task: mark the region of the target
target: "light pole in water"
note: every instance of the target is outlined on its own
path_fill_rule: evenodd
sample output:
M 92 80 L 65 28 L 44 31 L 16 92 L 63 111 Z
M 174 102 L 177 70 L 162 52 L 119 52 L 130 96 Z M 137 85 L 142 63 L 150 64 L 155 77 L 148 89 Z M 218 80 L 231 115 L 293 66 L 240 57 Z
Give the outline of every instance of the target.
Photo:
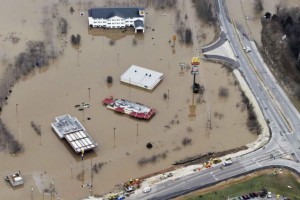
M 116 140 L 115 133 L 116 128 L 114 127 L 113 129 L 114 133 L 113 131 L 114 137 L 114 143 L 113 147 L 115 148 L 116 147 L 115 138 Z
M 16 104 L 16 111 L 17 123 L 19 123 L 18 110 L 18 104 Z
M 137 138 L 136 142 L 138 145 L 138 141 L 139 131 L 138 133 L 139 129 L 138 131 L 139 124 L 137 122 L 137 124 L 136 127 L 137 125 L 136 134 Z

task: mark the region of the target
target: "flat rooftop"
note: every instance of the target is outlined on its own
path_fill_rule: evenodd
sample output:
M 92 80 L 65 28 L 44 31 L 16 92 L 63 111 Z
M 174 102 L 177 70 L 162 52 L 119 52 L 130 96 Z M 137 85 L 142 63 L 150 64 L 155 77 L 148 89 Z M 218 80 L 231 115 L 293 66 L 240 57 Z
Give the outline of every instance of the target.
M 75 117 L 73 119 L 70 115 L 66 114 L 68 115 L 63 115 L 55 118 L 56 122 L 50 124 L 56 133 L 61 139 L 65 138 L 72 147 L 76 153 L 79 153 L 83 151 L 81 150 L 90 150 L 96 147 L 98 145 L 94 141 L 89 135 L 81 124 Z
M 122 74 L 120 78 L 122 82 L 136 86 L 144 88 L 148 90 L 153 90 L 158 83 L 162 80 L 163 76 L 163 74 L 159 72 L 141 67 L 134 65 L 132 65 L 129 69 Z

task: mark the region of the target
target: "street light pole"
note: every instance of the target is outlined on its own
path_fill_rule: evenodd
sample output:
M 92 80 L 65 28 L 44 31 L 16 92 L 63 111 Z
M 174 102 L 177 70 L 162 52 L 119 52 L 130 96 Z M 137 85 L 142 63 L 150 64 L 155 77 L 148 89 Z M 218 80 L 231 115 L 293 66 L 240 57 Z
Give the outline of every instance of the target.
M 116 128 L 115 127 L 113 128 L 114 132 L 114 143 L 113 147 L 115 148 L 116 147 L 115 138 L 116 140 L 115 133 Z
M 130 99 L 131 87 L 131 78 L 129 78 L 129 101 Z
M 17 123 L 19 123 L 18 110 L 18 104 L 16 104 L 16 113 L 17 119 Z
M 137 122 L 137 126 L 136 135 L 137 137 L 136 144 L 138 144 L 138 140 L 139 132 L 138 133 L 139 129 L 138 131 L 139 124 Z
M 89 103 L 90 101 L 90 92 L 91 88 L 88 88 L 88 93 L 89 91 L 88 96 L 89 94 L 88 98 L 89 96 Z

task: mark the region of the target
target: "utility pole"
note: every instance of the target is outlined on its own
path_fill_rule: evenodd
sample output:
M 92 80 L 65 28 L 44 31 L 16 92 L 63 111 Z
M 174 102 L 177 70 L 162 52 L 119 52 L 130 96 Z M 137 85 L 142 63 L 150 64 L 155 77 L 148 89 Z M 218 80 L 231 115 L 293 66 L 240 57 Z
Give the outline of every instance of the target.
M 93 168 L 92 157 L 91 160 L 91 180 L 89 188 L 90 188 L 90 194 L 92 197 L 93 193 L 92 189 L 93 187 Z
M 33 190 L 34 190 L 32 186 L 31 188 L 31 200 L 33 200 Z
M 137 126 L 136 124 L 137 127 L 136 134 L 137 137 L 136 144 L 138 144 L 138 140 L 139 132 L 138 133 L 139 129 L 138 131 L 139 124 L 137 122 Z
M 116 140 L 115 133 L 116 128 L 114 126 L 113 130 L 114 132 L 113 131 L 114 136 L 113 139 L 114 139 L 114 143 L 113 147 L 115 148 L 116 147 L 115 138 Z
M 17 119 L 17 123 L 19 123 L 18 109 L 18 104 L 16 104 L 16 113 Z

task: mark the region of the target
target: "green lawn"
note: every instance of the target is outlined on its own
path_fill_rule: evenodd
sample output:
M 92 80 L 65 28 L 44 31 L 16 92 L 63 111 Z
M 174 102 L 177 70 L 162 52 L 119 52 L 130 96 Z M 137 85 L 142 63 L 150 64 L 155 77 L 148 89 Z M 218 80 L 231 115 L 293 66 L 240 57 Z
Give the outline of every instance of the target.
M 188 195 L 183 199 L 188 200 L 225 200 L 225 199 L 243 195 L 253 191 L 260 191 L 263 186 L 274 194 L 279 194 L 294 200 L 300 200 L 300 184 L 292 174 L 286 171 L 280 175 L 280 173 L 274 174 L 272 173 L 258 176 L 244 182 L 230 186 L 221 190 L 216 191 L 208 193 L 201 195 Z M 287 186 L 291 186 L 293 188 L 288 188 Z

